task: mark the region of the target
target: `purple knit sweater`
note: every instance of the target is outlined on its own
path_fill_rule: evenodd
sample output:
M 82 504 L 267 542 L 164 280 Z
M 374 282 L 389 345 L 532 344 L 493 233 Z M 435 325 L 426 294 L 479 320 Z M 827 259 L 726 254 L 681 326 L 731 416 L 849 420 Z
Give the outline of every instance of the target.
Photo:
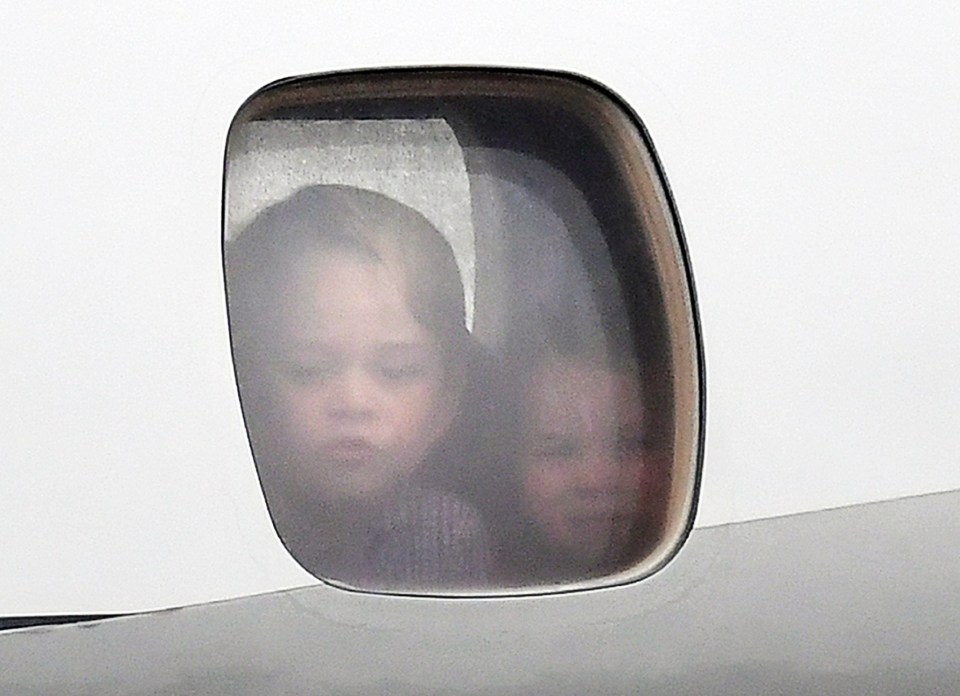
M 363 525 L 352 529 L 340 529 L 339 538 L 343 540 L 339 545 L 318 537 L 319 531 L 302 525 L 306 520 L 299 520 L 297 534 L 287 536 L 288 546 L 304 567 L 316 576 L 363 589 L 395 591 L 427 592 L 448 589 L 466 589 L 487 586 L 491 581 L 493 562 L 490 538 L 480 514 L 471 505 L 455 495 L 430 488 L 409 486 L 396 493 L 383 507 L 372 514 L 363 516 Z
M 481 587 L 489 582 L 492 570 L 492 554 L 489 536 L 478 512 L 463 500 L 451 494 L 435 490 L 414 488 L 405 491 L 383 510 L 379 527 L 371 537 L 364 558 L 363 579 L 367 585 L 394 588 L 409 587 L 413 589 Z

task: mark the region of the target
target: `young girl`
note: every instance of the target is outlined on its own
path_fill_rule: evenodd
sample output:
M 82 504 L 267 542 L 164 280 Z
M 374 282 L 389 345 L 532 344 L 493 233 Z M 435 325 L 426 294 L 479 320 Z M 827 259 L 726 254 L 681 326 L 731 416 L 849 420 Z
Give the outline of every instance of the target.
M 464 321 L 464 291 L 452 251 L 442 234 L 419 213 L 381 194 L 352 187 L 323 185 L 305 188 L 260 213 L 226 249 L 226 275 L 233 347 L 242 403 L 259 474 L 273 521 L 287 549 L 310 573 L 358 587 L 419 591 L 484 584 L 488 576 L 490 557 L 487 535 L 478 513 L 462 499 L 427 484 L 427 471 L 456 463 L 448 434 L 459 412 L 469 338 Z
M 669 452 L 659 440 L 657 405 L 636 366 L 628 360 L 608 357 L 604 349 L 579 347 L 569 350 L 547 350 L 519 361 L 523 368 L 514 381 L 517 395 L 516 437 L 514 455 L 517 516 L 508 525 L 502 560 L 508 582 L 534 584 L 582 580 L 617 572 L 636 562 L 659 536 L 669 481 Z

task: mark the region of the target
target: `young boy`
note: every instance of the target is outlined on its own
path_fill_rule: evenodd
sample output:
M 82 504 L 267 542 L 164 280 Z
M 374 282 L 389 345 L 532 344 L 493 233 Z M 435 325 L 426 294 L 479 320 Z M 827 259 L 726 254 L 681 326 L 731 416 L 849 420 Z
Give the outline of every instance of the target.
M 424 471 L 446 453 L 445 438 L 459 412 L 468 334 L 464 324 L 464 293 L 448 241 L 422 215 L 386 196 L 348 186 L 312 186 L 264 210 L 226 249 L 228 299 L 238 384 L 259 473 L 274 524 L 291 554 L 313 574 L 365 588 L 427 591 L 448 586 L 482 585 L 487 579 L 489 559 L 487 536 L 479 514 L 463 500 L 428 485 Z

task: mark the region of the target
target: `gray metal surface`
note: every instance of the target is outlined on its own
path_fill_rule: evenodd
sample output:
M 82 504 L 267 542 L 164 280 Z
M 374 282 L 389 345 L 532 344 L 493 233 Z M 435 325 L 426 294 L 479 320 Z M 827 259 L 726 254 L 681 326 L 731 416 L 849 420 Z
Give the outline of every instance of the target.
M 696 530 L 675 562 L 640 584 L 608 590 L 540 598 L 450 601 L 363 596 L 321 587 L 72 626 L 28 629 L 0 635 L 0 693 L 7 694 L 675 694 L 698 693 L 856 694 L 955 693 L 960 689 L 960 595 L 960 554 L 960 490 L 816 513 Z

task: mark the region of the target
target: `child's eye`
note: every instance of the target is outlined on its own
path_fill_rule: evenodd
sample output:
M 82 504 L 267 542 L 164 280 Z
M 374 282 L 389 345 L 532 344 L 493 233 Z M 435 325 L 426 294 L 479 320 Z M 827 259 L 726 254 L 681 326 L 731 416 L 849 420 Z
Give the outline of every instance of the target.
M 279 372 L 284 379 L 289 383 L 297 385 L 313 384 L 319 382 L 325 381 L 335 374 L 336 366 L 328 362 L 322 362 L 320 363 L 286 363 L 280 366 Z
M 557 437 L 548 437 L 535 442 L 530 450 L 530 454 L 535 458 L 545 460 L 572 460 L 578 458 L 581 454 L 581 448 L 576 440 L 571 438 Z
M 385 363 L 376 366 L 376 371 L 379 376 L 387 381 L 398 382 L 411 381 L 419 379 L 425 375 L 427 370 L 426 366 L 422 363 L 414 361 L 409 362 Z
M 635 457 L 644 453 L 647 445 L 646 440 L 642 434 L 622 434 L 617 439 L 617 452 L 622 457 Z

